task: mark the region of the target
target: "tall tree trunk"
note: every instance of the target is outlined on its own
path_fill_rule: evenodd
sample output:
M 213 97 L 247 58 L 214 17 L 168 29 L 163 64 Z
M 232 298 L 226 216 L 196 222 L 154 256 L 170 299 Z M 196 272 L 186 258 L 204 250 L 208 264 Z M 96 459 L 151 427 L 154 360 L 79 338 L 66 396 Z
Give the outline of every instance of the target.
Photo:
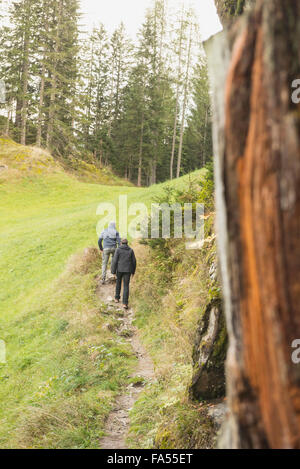
M 61 18 L 63 6 L 63 1 L 59 0 L 58 9 L 56 8 L 54 15 L 55 15 L 55 19 L 57 23 L 57 27 L 55 40 L 54 53 L 54 58 L 53 69 L 51 79 L 50 105 L 49 108 L 49 118 L 47 131 L 46 142 L 47 149 L 51 151 L 51 144 L 53 136 L 54 124 L 55 110 L 55 106 L 57 87 L 57 68 L 59 48 L 60 38 L 60 30 Z
M 224 35 L 214 39 L 207 45 L 210 72 L 214 91 L 214 145 L 216 156 L 216 181 L 217 227 L 223 286 L 230 343 L 227 362 L 227 382 L 230 416 L 220 443 L 220 447 L 243 448 L 300 448 L 300 378 L 299 365 L 294 364 L 291 357 L 293 340 L 300 338 L 300 132 L 299 120 L 300 106 L 291 101 L 291 82 L 300 75 L 300 56 L 296 46 L 299 42 L 300 3 L 294 0 L 258 0 L 254 12 L 234 30 L 239 33 L 235 40 L 227 78 L 225 95 L 221 92 L 229 49 Z
M 154 143 L 154 155 L 151 162 L 150 185 L 156 184 L 157 161 L 158 147 L 158 136 L 157 134 Z
M 48 38 L 49 26 L 49 6 L 47 0 L 44 0 L 43 5 L 43 25 L 45 29 L 44 41 L 43 48 L 43 53 L 42 66 L 40 82 L 39 104 L 37 126 L 37 130 L 36 145 L 41 148 L 42 132 L 43 116 L 43 112 L 45 92 L 46 68 L 47 42 Z
M 94 52 L 94 43 L 92 43 L 91 52 L 91 59 L 90 63 L 88 80 L 89 82 L 88 90 L 87 103 L 87 107 L 86 111 L 87 117 L 87 122 L 85 132 L 85 148 L 87 149 L 89 148 L 90 132 L 91 118 L 92 98 L 93 78 L 93 74 Z
M 28 99 L 27 95 L 28 91 L 29 64 L 29 36 L 28 25 L 25 25 L 24 42 L 23 58 L 22 75 L 22 97 L 21 120 L 21 124 L 20 143 L 24 146 L 26 143 L 26 130 L 28 106 Z
M 116 119 L 118 118 L 119 110 L 120 90 L 121 72 L 121 58 L 122 50 L 120 50 L 118 51 L 119 55 L 117 63 L 117 71 L 116 90 L 115 109 L 115 117 Z
M 46 69 L 44 61 L 43 62 L 41 76 L 40 89 L 39 104 L 39 108 L 37 126 L 37 131 L 36 146 L 41 147 L 42 128 L 43 114 L 44 99 L 45 83 L 45 77 Z M 45 53 L 44 55 L 44 60 L 45 58 Z
M 108 136 L 109 138 L 111 137 L 113 118 L 113 103 L 114 91 L 115 81 L 114 77 L 115 69 L 115 58 L 113 57 L 112 69 L 111 72 L 110 89 L 109 108 L 108 128 Z
M 8 111 L 7 112 L 7 119 L 5 129 L 5 135 L 9 136 L 10 122 L 12 114 L 12 102 L 11 97 L 8 102 L 7 107 Z
M 15 125 L 17 129 L 20 129 L 21 125 L 21 115 L 22 103 L 20 95 L 20 90 L 16 100 L 16 106 L 15 121 Z
M 164 14 L 165 10 L 165 0 L 155 0 L 154 19 L 154 25 L 155 37 L 158 38 L 158 44 L 155 39 L 153 47 L 154 48 L 153 57 L 153 69 L 154 75 L 156 79 L 156 85 L 157 91 L 161 92 L 162 80 L 163 62 L 162 58 L 163 46 L 165 34 L 165 18 Z M 150 184 L 156 184 L 157 178 L 157 164 L 159 160 L 160 154 L 159 152 L 160 148 L 160 131 L 156 126 L 156 130 L 154 132 L 155 137 L 153 147 L 154 145 L 154 155 L 152 159 L 151 165 L 151 169 Z M 156 124 L 160 119 L 160 115 L 161 109 L 156 109 L 155 113 L 155 118 Z M 164 106 L 165 96 L 164 89 L 161 95 L 161 103 L 162 109 Z M 160 30 L 158 33 L 158 25 L 160 25 Z
M 185 118 L 187 103 L 189 83 L 190 72 L 191 60 L 192 38 L 193 29 L 193 25 L 191 23 L 190 28 L 190 34 L 188 46 L 188 52 L 186 70 L 185 78 L 184 93 L 184 99 L 182 113 L 179 144 L 178 154 L 177 165 L 176 177 L 179 178 L 180 174 L 181 166 L 182 153 Z
M 206 150 L 207 136 L 208 118 L 208 108 L 206 108 L 205 117 L 205 122 L 204 135 L 203 142 L 202 159 L 202 167 L 204 167 L 206 163 Z
M 47 131 L 46 142 L 46 146 L 49 151 L 51 150 L 51 144 L 53 136 L 54 122 L 55 110 L 56 88 L 56 73 L 54 70 L 53 73 L 51 80 L 51 89 L 50 98 L 49 117 Z
M 178 117 L 179 103 L 180 85 L 181 77 L 182 55 L 183 30 L 184 30 L 183 7 L 182 8 L 182 13 L 180 31 L 179 45 L 178 60 L 178 71 L 177 75 L 176 94 L 176 100 L 174 120 L 171 155 L 170 164 L 170 180 L 174 179 L 173 178 L 173 171 L 175 151 L 176 144 L 177 128 Z
M 171 155 L 170 162 L 170 180 L 174 179 L 173 178 L 173 172 L 174 160 L 176 143 L 177 129 L 178 114 L 179 104 L 179 85 L 177 88 L 176 94 L 176 98 L 175 113 L 173 130 L 172 145 Z
M 151 162 L 150 181 L 150 185 L 156 184 L 156 175 L 157 165 L 156 158 L 155 156 Z
M 131 154 L 129 158 L 128 169 L 128 180 L 131 181 L 132 177 L 132 160 L 133 158 Z
M 144 127 L 144 114 L 142 114 L 141 131 L 140 135 L 139 154 L 138 173 L 137 186 L 140 187 L 141 187 L 142 183 L 142 165 L 143 149 L 143 145 Z
M 100 143 L 99 148 L 100 146 L 99 159 L 100 167 L 102 167 L 103 155 L 103 141 L 104 140 L 100 139 Z

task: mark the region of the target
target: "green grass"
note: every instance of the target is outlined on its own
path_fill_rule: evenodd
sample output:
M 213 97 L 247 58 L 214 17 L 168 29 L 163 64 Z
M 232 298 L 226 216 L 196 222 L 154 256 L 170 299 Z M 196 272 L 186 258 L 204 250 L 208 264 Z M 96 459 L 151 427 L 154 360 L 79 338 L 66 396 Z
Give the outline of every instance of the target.
M 8 348 L 8 363 L 0 368 L 1 389 L 0 393 L 1 411 L 0 446 L 4 448 L 99 448 L 99 438 L 103 435 L 104 421 L 112 407 L 115 398 L 123 387 L 130 382 L 130 376 L 136 364 L 136 359 L 129 345 L 105 326 L 111 314 L 104 304 L 100 304 L 95 293 L 99 271 L 98 255 L 96 249 L 90 248 L 70 262 L 67 271 L 47 289 L 38 296 L 23 310 L 22 314 L 10 321 L 4 335 Z
M 131 423 L 128 441 L 130 447 L 140 449 L 150 448 L 171 449 L 213 448 L 215 432 L 212 422 L 206 416 L 207 407 L 191 402 L 188 395 L 188 388 L 191 382 L 193 369 L 192 354 L 197 323 L 204 309 L 208 294 L 209 282 L 206 269 L 204 255 L 198 252 L 185 250 L 183 241 L 171 240 L 169 247 L 169 255 L 164 257 L 159 252 L 137 246 L 136 251 L 142 262 L 136 274 L 132 290 L 132 299 L 135 312 L 135 324 L 139 328 L 143 342 L 146 346 L 154 363 L 157 381 L 146 387 L 131 411 Z
M 88 245 L 97 243 L 96 225 L 97 221 L 96 209 L 99 203 L 116 199 L 118 195 L 124 193 L 124 188 L 81 183 L 63 175 L 49 175 L 33 179 L 27 178 L 18 183 L 17 187 L 7 183 L 0 186 L 1 207 L 0 212 L 1 221 L 0 234 L 0 279 L 2 287 L 0 295 L 1 309 L 1 315 L 10 317 L 20 312 L 24 306 L 35 294 L 46 286 L 62 272 L 69 256 Z M 126 194 L 131 195 L 137 194 L 138 190 L 134 188 L 126 188 Z
M 33 297 L 44 288 L 62 272 L 69 256 L 73 253 L 97 242 L 96 226 L 98 219 L 96 211 L 99 204 L 105 202 L 113 202 L 116 206 L 118 219 L 118 196 L 126 194 L 128 198 L 128 205 L 132 202 L 143 202 L 149 205 L 150 201 L 161 192 L 166 183 L 154 186 L 149 189 L 121 186 L 106 186 L 79 182 L 63 172 L 58 173 L 30 174 L 20 179 L 4 181 L 0 186 L 0 280 L 1 284 L 0 301 L 1 307 L 0 311 L 1 317 L 9 318 L 23 310 L 24 306 Z M 180 186 L 185 184 L 189 177 L 185 176 L 172 184 Z M 3 156 L 0 138 L 0 161 Z M 8 151 L 6 143 L 4 150 Z
M 82 252 L 88 245 L 97 246 L 96 226 L 98 219 L 96 212 L 98 204 L 104 202 L 117 203 L 119 195 L 128 195 L 128 202 L 144 202 L 149 206 L 154 197 L 162 191 L 166 184 L 161 184 L 147 189 L 130 186 L 104 185 L 83 182 L 62 170 L 47 153 L 36 156 L 35 151 L 0 138 L 0 161 L 9 167 L 0 173 L 0 318 L 0 339 L 5 340 L 7 349 L 7 364 L 0 366 L 0 419 L 0 447 L 68 448 L 91 448 L 98 447 L 104 420 L 112 406 L 115 396 L 128 381 L 135 359 L 125 343 L 118 343 L 116 335 L 102 328 L 105 322 L 113 321 L 98 302 L 95 292 L 101 262 L 95 251 L 91 261 L 91 270 L 80 272 L 67 268 L 71 254 Z M 179 187 L 187 183 L 188 176 L 172 183 Z M 112 184 L 125 182 L 113 177 Z M 195 178 L 202 174 L 197 172 Z

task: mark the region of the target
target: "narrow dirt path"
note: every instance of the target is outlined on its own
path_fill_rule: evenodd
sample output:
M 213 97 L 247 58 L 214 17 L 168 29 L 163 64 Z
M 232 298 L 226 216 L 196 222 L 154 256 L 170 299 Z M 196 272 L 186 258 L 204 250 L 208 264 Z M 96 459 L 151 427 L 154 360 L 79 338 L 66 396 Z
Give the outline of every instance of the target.
M 101 449 L 129 449 L 126 445 L 126 438 L 129 428 L 130 421 L 129 416 L 130 411 L 137 399 L 143 388 L 143 379 L 150 383 L 154 378 L 154 369 L 152 361 L 140 341 L 137 328 L 133 326 L 134 314 L 133 310 L 129 309 L 120 320 L 120 326 L 118 329 L 118 334 L 131 344 L 132 348 L 138 359 L 138 365 L 132 377 L 138 377 L 142 380 L 135 385 L 131 384 L 125 389 L 123 394 L 117 398 L 114 409 L 110 414 L 106 422 L 105 429 L 106 436 L 100 440 L 100 445 Z M 106 285 L 99 285 L 98 292 L 99 299 L 115 310 L 117 315 L 124 309 L 118 304 L 114 303 L 114 295 L 115 283 L 112 278 L 108 278 Z

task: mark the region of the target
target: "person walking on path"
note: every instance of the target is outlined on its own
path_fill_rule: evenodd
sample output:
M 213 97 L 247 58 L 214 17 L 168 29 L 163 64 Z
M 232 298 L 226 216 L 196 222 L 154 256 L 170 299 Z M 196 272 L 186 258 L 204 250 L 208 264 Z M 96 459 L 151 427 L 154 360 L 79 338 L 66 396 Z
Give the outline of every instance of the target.
M 121 246 L 117 249 L 113 258 L 111 266 L 111 273 L 117 275 L 116 289 L 115 296 L 115 301 L 119 303 L 120 297 L 122 282 L 123 282 L 123 307 L 128 310 L 129 291 L 130 277 L 135 275 L 136 267 L 136 258 L 134 252 L 128 245 L 128 240 L 124 238 L 121 242 Z
M 108 228 L 102 232 L 98 241 L 99 248 L 102 253 L 102 284 L 105 284 L 107 270 L 107 266 L 111 255 L 113 259 L 117 246 L 120 246 L 121 242 L 120 236 L 116 228 L 116 222 L 110 222 Z

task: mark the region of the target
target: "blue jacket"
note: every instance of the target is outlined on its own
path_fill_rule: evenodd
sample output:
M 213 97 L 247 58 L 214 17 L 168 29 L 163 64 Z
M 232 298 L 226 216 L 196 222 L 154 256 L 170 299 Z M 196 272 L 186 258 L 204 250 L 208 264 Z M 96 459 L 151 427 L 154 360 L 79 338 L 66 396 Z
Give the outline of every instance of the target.
M 117 245 L 120 246 L 121 242 L 120 236 L 117 230 L 116 231 L 116 226 L 115 222 L 110 222 L 109 227 L 102 232 L 98 241 L 99 248 L 102 252 L 104 248 L 105 249 L 112 249 L 117 247 Z

